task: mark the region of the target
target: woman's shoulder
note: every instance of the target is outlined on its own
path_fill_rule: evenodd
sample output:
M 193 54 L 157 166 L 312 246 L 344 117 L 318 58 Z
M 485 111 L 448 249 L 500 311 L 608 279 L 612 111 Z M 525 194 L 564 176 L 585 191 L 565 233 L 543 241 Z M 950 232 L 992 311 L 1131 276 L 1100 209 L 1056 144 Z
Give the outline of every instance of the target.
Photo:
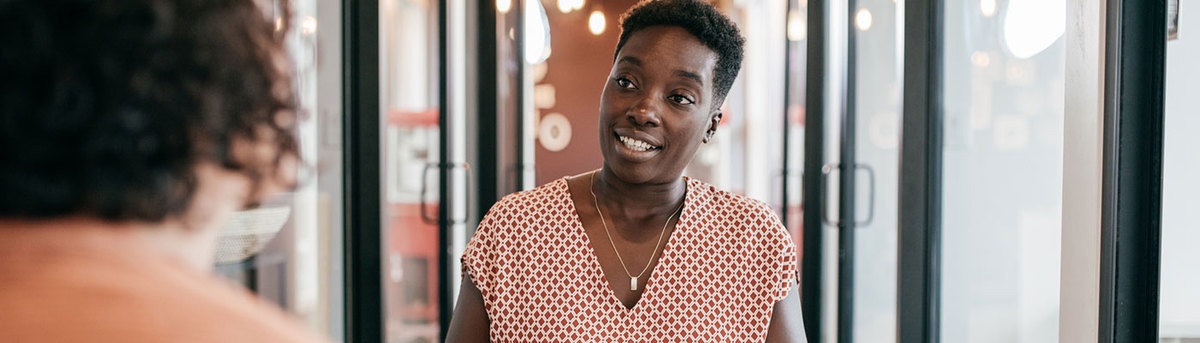
M 771 244 L 783 241 L 790 241 L 790 235 L 780 220 L 775 210 L 763 201 L 725 190 L 697 180 L 690 179 L 692 190 L 696 192 L 696 197 L 693 201 L 696 208 L 692 211 L 697 218 L 688 220 L 704 227 L 736 241 L 748 240 Z
M 730 210 L 738 212 L 751 219 L 773 218 L 777 217 L 774 210 L 764 202 L 760 200 L 719 188 L 715 186 L 693 178 L 688 178 L 690 189 L 696 192 L 696 200 L 697 205 L 712 210 Z

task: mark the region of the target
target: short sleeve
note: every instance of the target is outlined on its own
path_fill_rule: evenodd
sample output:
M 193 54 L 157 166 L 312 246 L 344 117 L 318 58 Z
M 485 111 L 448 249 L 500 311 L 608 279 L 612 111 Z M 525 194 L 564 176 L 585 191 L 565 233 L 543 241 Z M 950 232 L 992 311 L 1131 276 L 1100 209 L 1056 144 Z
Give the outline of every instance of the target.
M 475 232 L 465 248 L 461 259 L 463 272 L 480 291 L 483 297 L 487 301 L 495 283 L 495 262 L 496 250 L 493 234 L 495 227 L 494 213 L 490 210 L 481 221 Z
M 765 251 L 765 271 L 767 282 L 770 287 L 770 294 L 775 303 L 787 297 L 794 288 L 797 282 L 798 272 L 798 257 L 796 246 L 792 240 L 790 234 L 772 210 L 762 204 L 764 210 L 759 213 L 767 217 L 762 220 L 770 225 L 766 229 L 763 247 Z

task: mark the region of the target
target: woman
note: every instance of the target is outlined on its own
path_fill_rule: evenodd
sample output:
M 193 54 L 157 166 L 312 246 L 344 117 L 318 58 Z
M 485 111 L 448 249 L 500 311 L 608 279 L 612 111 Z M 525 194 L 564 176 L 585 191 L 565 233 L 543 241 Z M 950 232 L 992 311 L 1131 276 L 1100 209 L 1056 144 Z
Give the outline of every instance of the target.
M 507 196 L 495 205 L 484 218 L 463 256 L 465 274 L 448 341 L 698 341 L 719 342 L 804 341 L 796 283 L 795 245 L 772 211 L 762 203 L 681 176 L 700 146 L 712 139 L 722 115 L 719 109 L 736 76 L 741 61 L 743 40 L 735 26 L 712 6 L 698 0 L 643 1 L 626 14 L 609 79 L 601 96 L 599 135 L 604 163 L 600 170 L 556 181 L 532 190 Z
M 14 0 L 0 2 L 0 76 L 0 229 L 0 342 L 324 342 L 283 311 L 211 274 L 218 232 L 236 209 L 262 200 L 293 184 L 300 151 L 293 135 L 296 118 L 282 37 L 253 0 L 97 1 Z

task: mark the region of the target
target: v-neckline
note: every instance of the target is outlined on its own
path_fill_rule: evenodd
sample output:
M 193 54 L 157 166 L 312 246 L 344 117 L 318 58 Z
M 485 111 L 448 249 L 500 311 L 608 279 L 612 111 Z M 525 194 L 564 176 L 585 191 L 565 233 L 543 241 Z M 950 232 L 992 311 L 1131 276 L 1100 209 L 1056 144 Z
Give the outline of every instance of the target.
M 658 256 L 658 263 L 651 269 L 647 271 L 649 275 L 646 279 L 642 294 L 631 307 L 627 307 L 616 294 L 612 284 L 608 280 L 595 249 L 595 245 L 587 233 L 570 187 L 568 178 L 563 177 L 561 186 L 565 189 L 564 193 L 570 206 L 575 228 L 574 232 L 582 236 L 589 256 L 592 272 L 600 276 L 596 286 L 601 287 L 606 291 L 609 302 L 624 312 L 630 313 L 643 307 L 642 304 L 652 299 L 657 292 L 656 276 L 669 266 L 673 260 L 671 253 L 678 233 L 685 228 L 684 219 L 689 217 L 689 208 L 688 203 L 693 194 L 690 179 L 684 176 L 685 190 L 683 207 L 672 231 Z

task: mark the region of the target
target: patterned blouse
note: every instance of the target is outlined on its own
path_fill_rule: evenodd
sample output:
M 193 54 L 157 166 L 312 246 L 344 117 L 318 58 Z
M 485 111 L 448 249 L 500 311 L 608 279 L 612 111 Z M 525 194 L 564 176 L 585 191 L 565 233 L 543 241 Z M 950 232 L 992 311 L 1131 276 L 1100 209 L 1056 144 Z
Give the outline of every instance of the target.
M 638 303 L 630 310 L 613 294 L 577 214 L 565 177 L 540 187 L 506 196 L 488 212 L 464 252 L 463 264 L 468 276 L 482 293 L 490 325 L 490 338 L 494 341 L 651 342 L 676 341 L 733 342 L 764 342 L 775 303 L 783 299 L 796 284 L 797 270 L 795 244 L 772 210 L 762 202 L 720 190 L 688 177 L 684 208 Z

